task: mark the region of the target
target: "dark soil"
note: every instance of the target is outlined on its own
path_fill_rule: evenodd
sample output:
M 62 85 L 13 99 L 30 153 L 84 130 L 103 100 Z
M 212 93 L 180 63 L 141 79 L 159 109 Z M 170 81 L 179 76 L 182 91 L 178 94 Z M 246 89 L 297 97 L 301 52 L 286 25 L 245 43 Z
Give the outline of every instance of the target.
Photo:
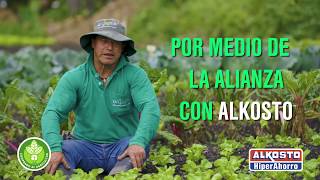
M 183 154 L 175 154 L 171 157 L 175 160 L 175 164 L 170 164 L 170 166 L 172 165 L 176 165 L 175 175 L 179 175 L 179 176 L 183 177 L 185 176 L 185 172 L 182 169 L 183 164 L 185 164 L 186 160 L 186 156 Z M 140 173 L 144 174 L 157 173 L 158 171 L 156 167 L 152 163 L 147 161 L 145 166 L 144 166 L 140 172 Z
M 157 173 L 158 171 L 156 167 L 149 162 L 147 161 L 145 165 L 140 172 L 140 173 L 145 174 Z
M 319 133 L 320 131 L 320 125 L 319 121 L 320 121 L 319 119 L 311 119 L 313 120 L 308 120 L 306 121 L 309 127 L 313 129 L 317 132 Z
M 185 165 L 186 160 L 186 156 L 183 154 L 174 154 L 172 158 L 174 159 L 176 163 L 175 162 L 176 168 L 175 175 L 180 175 L 178 176 L 184 177 L 186 176 L 184 171 L 182 169 L 184 163 Z
M 246 158 L 247 160 L 249 151 L 252 147 L 252 145 L 250 144 L 245 144 L 244 147 L 240 148 L 237 149 L 235 153 L 235 155 L 240 156 L 243 158 Z
M 319 157 L 320 153 L 320 146 L 314 146 L 310 144 L 308 144 L 302 143 L 302 145 L 306 148 L 310 150 L 310 153 L 307 157 L 306 155 L 306 160 L 315 159 L 317 159 Z
M 256 125 L 254 124 L 243 124 L 241 128 L 241 131 L 239 131 L 239 136 L 242 137 L 252 136 L 256 136 L 255 130 L 256 128 L 255 129 Z
M 233 154 L 237 156 L 242 156 L 240 157 L 245 159 L 241 164 L 241 168 L 244 168 L 248 164 L 246 160 L 248 159 L 249 150 L 253 147 L 252 146 L 251 144 L 245 144 L 244 147 L 236 149 L 236 152 Z
M 212 146 L 208 146 L 207 150 L 204 151 L 204 153 L 207 159 L 211 162 L 213 162 L 217 160 L 217 158 L 218 160 L 220 156 L 219 154 L 219 150 L 218 146 L 214 146 L 210 145 Z

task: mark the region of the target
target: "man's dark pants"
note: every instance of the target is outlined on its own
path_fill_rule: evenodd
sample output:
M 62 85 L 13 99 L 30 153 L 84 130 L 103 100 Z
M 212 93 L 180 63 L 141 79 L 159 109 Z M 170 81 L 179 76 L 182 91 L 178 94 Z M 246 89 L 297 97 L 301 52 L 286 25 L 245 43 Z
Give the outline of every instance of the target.
M 62 164 L 59 167 L 65 174 L 71 176 L 73 169 L 80 168 L 88 173 L 91 169 L 100 168 L 104 169 L 104 174 L 108 174 L 114 167 L 118 161 L 117 157 L 121 155 L 126 149 L 128 147 L 129 141 L 131 137 L 126 137 L 112 144 L 100 144 L 87 141 L 74 139 L 64 140 L 62 148 L 63 153 L 71 169 L 68 171 L 64 168 Z M 149 150 L 149 146 L 144 150 L 146 150 L 146 156 L 148 156 Z

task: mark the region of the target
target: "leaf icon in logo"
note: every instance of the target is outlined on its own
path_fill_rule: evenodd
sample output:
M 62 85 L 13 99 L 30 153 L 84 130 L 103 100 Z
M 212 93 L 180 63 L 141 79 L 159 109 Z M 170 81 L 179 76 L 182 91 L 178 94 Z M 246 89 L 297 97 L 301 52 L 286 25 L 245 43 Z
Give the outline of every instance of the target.
M 38 146 L 37 142 L 34 140 L 31 142 L 31 145 L 26 147 L 26 151 L 30 154 L 31 154 L 31 159 L 33 160 L 37 160 L 37 155 L 42 151 L 42 147 Z

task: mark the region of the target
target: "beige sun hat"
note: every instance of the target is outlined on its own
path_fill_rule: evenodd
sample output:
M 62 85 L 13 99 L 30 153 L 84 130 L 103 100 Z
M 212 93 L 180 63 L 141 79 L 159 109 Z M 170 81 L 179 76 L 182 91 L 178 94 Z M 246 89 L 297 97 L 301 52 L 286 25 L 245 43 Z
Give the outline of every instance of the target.
M 111 39 L 117 41 L 125 43 L 125 47 L 123 53 L 124 55 L 129 56 L 133 55 L 136 51 L 134 47 L 134 41 L 125 34 L 126 31 L 124 26 L 121 24 L 119 20 L 113 19 L 99 19 L 101 20 L 97 20 L 94 26 L 94 31 L 85 34 L 80 37 L 80 44 L 83 49 L 89 53 L 92 49 L 91 44 L 91 38 L 97 35 L 103 36 Z

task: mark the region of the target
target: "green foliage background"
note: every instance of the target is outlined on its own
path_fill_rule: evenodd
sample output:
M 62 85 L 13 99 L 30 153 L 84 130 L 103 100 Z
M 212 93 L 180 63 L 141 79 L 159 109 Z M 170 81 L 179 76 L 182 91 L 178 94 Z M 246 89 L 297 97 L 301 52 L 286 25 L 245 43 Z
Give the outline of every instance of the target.
M 130 30 L 129 34 L 139 41 L 158 44 L 168 42 L 168 39 L 175 36 L 182 37 L 182 36 L 219 37 L 227 36 L 270 37 L 288 36 L 291 38 L 299 40 L 306 38 L 320 38 L 320 20 L 319 22 L 320 14 L 319 8 L 320 6 L 320 1 L 306 0 L 284 0 L 280 1 L 276 0 L 259 1 L 253 0 L 204 0 L 200 1 L 184 0 L 177 0 L 173 1 L 165 0 L 155 0 L 148 3 L 135 15 L 129 23 Z

